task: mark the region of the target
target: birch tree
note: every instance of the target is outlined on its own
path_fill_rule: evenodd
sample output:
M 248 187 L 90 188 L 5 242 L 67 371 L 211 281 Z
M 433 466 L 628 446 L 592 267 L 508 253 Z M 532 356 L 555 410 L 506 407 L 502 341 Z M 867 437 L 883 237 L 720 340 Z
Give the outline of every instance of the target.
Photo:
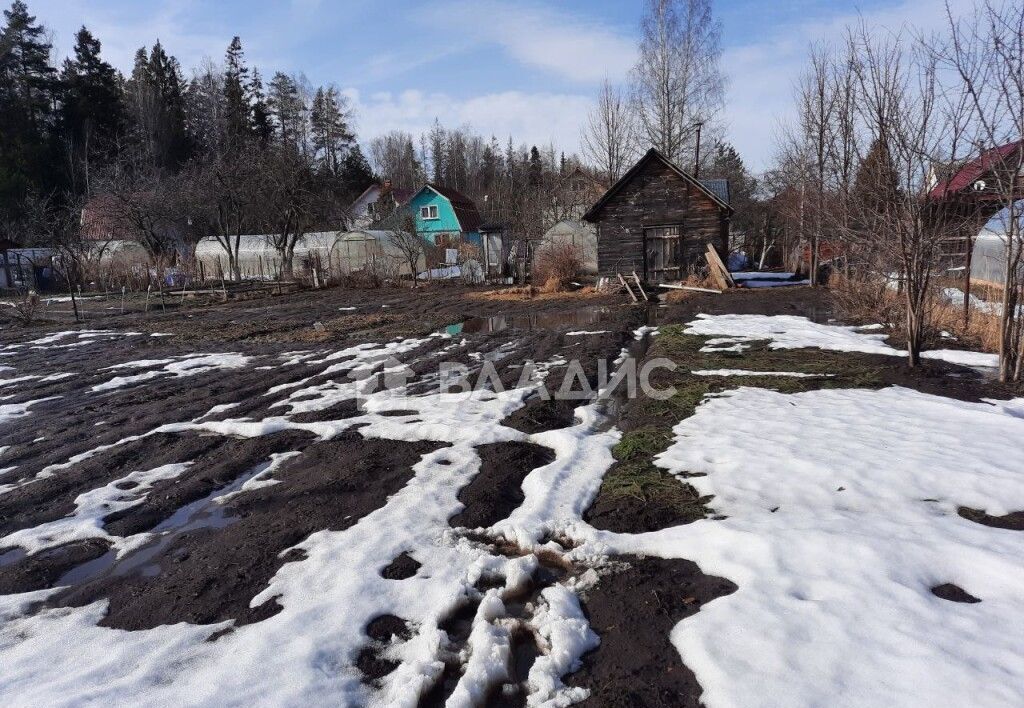
M 609 187 L 619 179 L 633 159 L 636 151 L 636 126 L 629 104 L 618 89 L 606 78 L 598 95 L 597 103 L 590 113 L 582 135 L 581 146 L 585 157 L 603 173 L 605 184 Z
M 713 120 L 721 110 L 724 90 L 724 79 L 719 67 L 721 26 L 713 17 L 709 0 L 648 0 L 640 29 L 639 59 L 632 73 L 634 98 L 642 136 L 648 143 L 679 164 L 689 164 L 692 153 L 694 128 L 697 124 Z

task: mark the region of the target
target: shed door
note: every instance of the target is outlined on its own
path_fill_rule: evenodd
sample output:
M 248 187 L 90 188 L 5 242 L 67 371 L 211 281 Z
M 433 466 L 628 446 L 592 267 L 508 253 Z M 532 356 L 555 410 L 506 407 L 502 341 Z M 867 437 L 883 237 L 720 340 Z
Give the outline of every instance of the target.
M 646 279 L 653 282 L 663 282 L 667 280 L 677 280 L 682 278 L 681 259 L 681 226 L 678 225 L 644 228 L 644 234 L 646 273 Z

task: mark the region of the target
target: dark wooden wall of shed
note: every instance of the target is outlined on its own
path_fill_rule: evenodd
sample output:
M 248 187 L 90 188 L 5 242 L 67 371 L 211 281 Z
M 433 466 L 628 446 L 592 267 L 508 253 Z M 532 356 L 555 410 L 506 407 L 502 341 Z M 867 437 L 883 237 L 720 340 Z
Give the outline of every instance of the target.
M 707 243 L 712 243 L 724 258 L 728 249 L 729 218 L 716 202 L 701 190 L 685 180 L 660 160 L 650 160 L 635 177 L 607 202 L 597 216 L 598 238 L 598 267 L 601 275 L 613 275 L 616 271 L 627 273 L 634 270 L 643 277 L 643 228 L 648 227 L 682 224 L 682 253 L 703 253 Z M 697 261 L 697 265 L 705 265 L 702 255 Z

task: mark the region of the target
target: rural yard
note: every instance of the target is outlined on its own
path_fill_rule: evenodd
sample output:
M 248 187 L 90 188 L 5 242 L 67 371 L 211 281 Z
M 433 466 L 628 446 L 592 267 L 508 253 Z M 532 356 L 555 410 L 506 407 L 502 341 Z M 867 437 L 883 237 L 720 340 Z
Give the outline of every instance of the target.
M 929 352 L 925 369 L 911 371 L 880 327 L 839 324 L 828 293 L 801 286 L 696 294 L 649 306 L 627 305 L 621 296 L 569 293 L 536 296 L 455 286 L 419 289 L 329 290 L 125 314 L 97 306 L 79 326 L 52 304 L 45 323 L 5 325 L 0 335 L 0 699 L 5 705 L 332 704 L 360 706 L 616 706 L 1015 705 L 1024 693 L 1024 483 L 1024 401 L 994 380 L 988 356 L 950 349 Z M 602 377 L 635 363 L 658 394 L 601 391 Z M 464 383 L 441 375 L 460 365 Z

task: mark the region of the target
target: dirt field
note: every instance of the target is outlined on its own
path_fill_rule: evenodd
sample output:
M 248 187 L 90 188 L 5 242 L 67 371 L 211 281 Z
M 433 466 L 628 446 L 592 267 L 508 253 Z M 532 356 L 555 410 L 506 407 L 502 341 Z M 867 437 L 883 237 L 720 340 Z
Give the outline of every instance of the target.
M 207 629 L 198 652 L 228 672 L 231 662 L 256 662 L 272 626 L 296 645 L 295 627 L 310 627 L 309 643 L 336 647 L 335 657 L 310 659 L 316 679 L 296 675 L 296 700 L 337 696 L 341 702 L 389 704 L 396 695 L 428 707 L 462 695 L 482 705 L 525 705 L 540 676 L 555 677 L 551 694 L 602 706 L 700 706 L 702 687 L 668 640 L 673 626 L 738 588 L 735 581 L 705 573 L 692 561 L 616 554 L 604 559 L 580 558 L 559 523 L 528 526 L 537 499 L 527 477 L 548 466 L 567 474 L 610 452 L 608 470 L 583 492 L 582 519 L 600 531 L 641 535 L 715 516 L 712 500 L 652 463 L 672 443 L 671 429 L 708 395 L 752 383 L 744 378 L 691 377 L 690 368 L 728 368 L 736 357 L 698 353 L 704 341 L 681 335 L 678 326 L 703 313 L 798 315 L 823 323 L 835 316 L 828 296 L 805 287 L 694 296 L 666 305 L 633 306 L 614 295 L 499 296 L 460 286 L 417 290 L 327 290 L 224 303 L 189 302 L 147 314 L 96 309 L 82 326 L 63 321 L 5 326 L 0 336 L 0 593 L 27 602 L 2 617 L 66 617 L 99 606 L 98 625 L 146 637 L 179 623 Z M 554 401 L 531 392 L 482 410 L 477 424 L 468 409 L 436 400 L 439 362 L 463 364 L 474 377 L 489 367 L 504 386 L 514 390 L 533 361 L 549 391 L 558 388 L 576 360 L 596 388 L 599 362 L 613 362 L 625 351 L 645 360 L 667 356 L 680 370 L 658 374 L 679 391 L 671 400 L 613 400 L 601 406 L 602 420 L 580 421 L 577 401 Z M 810 378 L 771 379 L 776 390 L 875 389 L 894 385 L 969 401 L 1010 397 L 983 373 L 938 361 L 915 373 L 891 355 L 822 352 L 812 360 L 754 345 L 744 354 L 743 368 L 809 372 Z M 332 606 L 332 577 L 361 572 L 341 563 L 334 572 L 314 541 L 359 533 L 423 481 L 427 462 L 451 469 L 453 482 L 422 494 L 453 495 L 437 526 L 424 523 L 416 542 L 399 543 L 360 569 L 374 578 L 343 581 L 366 592 L 395 593 L 388 613 L 351 604 L 358 642 L 345 640 L 348 619 L 318 631 L 322 613 L 345 615 L 350 605 Z M 574 588 L 598 645 L 578 630 L 581 666 L 558 664 L 558 634 L 546 633 L 558 588 Z M 508 672 L 475 679 L 485 609 L 511 655 Z M 428 578 L 443 586 L 446 600 L 429 612 L 409 609 L 396 598 L 425 593 Z M 381 398 L 399 368 L 409 405 Z M 140 685 L 172 691 L 187 674 L 170 672 Z M 990 525 L 1019 528 L 1020 513 L 1003 518 L 964 508 Z M 420 645 L 432 628 L 440 639 L 429 652 Z M 239 658 L 231 643 L 260 649 Z M 26 688 L 0 679 L 0 693 Z M 297 586 L 320 598 L 304 605 Z M 660 327 L 659 336 L 645 337 L 641 327 Z M 472 560 L 463 568 L 450 566 L 454 557 Z M 365 385 L 370 409 L 358 405 Z M 571 613 L 556 618 L 571 627 Z

